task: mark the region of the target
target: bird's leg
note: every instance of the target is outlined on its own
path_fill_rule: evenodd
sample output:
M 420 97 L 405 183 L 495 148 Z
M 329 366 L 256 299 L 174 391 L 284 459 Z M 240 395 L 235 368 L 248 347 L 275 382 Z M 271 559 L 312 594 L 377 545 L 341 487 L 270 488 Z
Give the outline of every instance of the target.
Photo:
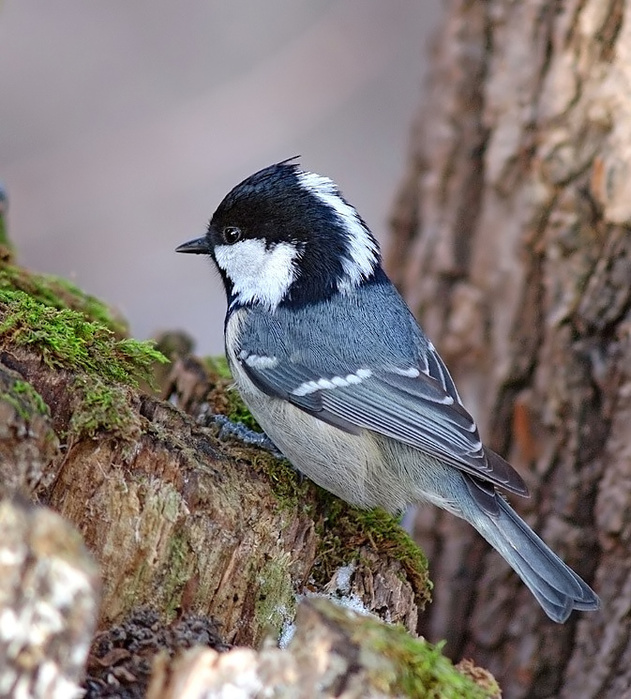
M 246 445 L 259 447 L 269 452 L 277 458 L 285 458 L 266 434 L 262 432 L 258 432 L 247 427 L 242 422 L 234 422 L 224 415 L 211 413 L 207 406 L 201 411 L 197 421 L 205 426 L 215 425 L 219 427 L 219 431 L 218 436 L 220 440 L 230 437 L 234 437 Z

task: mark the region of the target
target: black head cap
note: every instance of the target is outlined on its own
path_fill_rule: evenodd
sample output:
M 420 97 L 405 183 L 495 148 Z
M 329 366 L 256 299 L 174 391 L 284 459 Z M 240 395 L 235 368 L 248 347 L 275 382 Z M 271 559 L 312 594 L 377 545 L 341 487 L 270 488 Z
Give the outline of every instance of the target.
M 292 276 L 280 303 L 299 305 L 325 299 L 336 293 L 347 291 L 372 278 L 381 267 L 378 244 L 354 208 L 346 202 L 336 185 L 329 179 L 300 169 L 294 158 L 270 166 L 248 177 L 230 191 L 219 205 L 210 222 L 206 238 L 186 244 L 178 249 L 183 252 L 207 252 L 213 255 L 222 275 L 229 296 L 234 296 L 240 280 L 235 278 L 240 270 L 222 268 L 220 259 L 226 248 L 246 240 L 261 241 L 265 251 L 272 251 L 282 244 L 296 253 L 286 258 L 292 263 Z
M 378 244 L 357 212 L 343 197 L 335 183 L 327 178 L 304 171 L 291 159 L 270 166 L 250 176 L 234 188 L 223 200 L 212 217 L 209 230 L 219 232 L 228 227 L 239 227 L 244 238 L 263 238 L 268 246 L 283 242 L 294 244 L 300 250 L 299 275 L 292 287 L 287 302 L 302 303 L 328 296 L 347 287 L 352 287 L 371 277 L 380 263 Z

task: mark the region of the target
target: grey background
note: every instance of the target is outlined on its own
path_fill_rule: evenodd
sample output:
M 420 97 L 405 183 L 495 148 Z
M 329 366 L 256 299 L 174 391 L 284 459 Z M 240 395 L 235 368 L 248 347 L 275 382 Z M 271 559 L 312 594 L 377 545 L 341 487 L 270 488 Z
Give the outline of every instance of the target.
M 204 233 L 205 224 L 225 193 L 248 174 L 273 162 L 300 153 L 303 167 L 333 177 L 382 241 L 391 199 L 401 173 L 412 116 L 420 101 L 430 42 L 440 17 L 439 0 L 255 0 L 159 2 L 155 0 L 110 0 L 106 2 L 7 0 L 0 5 L 0 176 L 10 196 L 9 225 L 23 265 L 68 277 L 120 310 L 130 320 L 133 334 L 146 338 L 161 329 L 185 328 L 197 339 L 199 352 L 221 352 L 224 297 L 217 278 L 203 259 L 173 254 L 175 245 Z

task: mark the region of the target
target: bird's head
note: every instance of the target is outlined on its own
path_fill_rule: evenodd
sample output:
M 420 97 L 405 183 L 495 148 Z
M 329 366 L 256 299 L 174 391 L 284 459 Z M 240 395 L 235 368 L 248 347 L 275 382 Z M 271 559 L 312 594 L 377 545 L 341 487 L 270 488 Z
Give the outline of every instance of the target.
M 337 293 L 347 293 L 373 278 L 380 266 L 380 256 L 378 243 L 354 208 L 348 204 L 333 181 L 313 173 L 303 171 L 294 163 L 285 161 L 266 168 L 252 175 L 236 186 L 222 201 L 212 217 L 205 236 L 179 246 L 177 252 L 209 254 L 216 264 L 222 277 L 231 307 L 260 304 L 273 311 L 279 304 L 300 305 L 321 301 Z

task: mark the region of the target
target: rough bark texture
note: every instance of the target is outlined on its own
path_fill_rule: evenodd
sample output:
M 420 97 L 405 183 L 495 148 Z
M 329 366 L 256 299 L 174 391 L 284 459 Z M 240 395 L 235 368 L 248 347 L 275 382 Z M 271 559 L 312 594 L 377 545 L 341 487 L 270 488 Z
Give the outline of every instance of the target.
M 222 655 L 212 650 L 197 648 L 182 655 L 170 668 L 164 663 L 157 663 L 147 695 L 148 699 L 197 699 L 201 697 L 232 696 L 250 699 L 265 696 L 277 699 L 378 699 L 391 696 L 402 697 L 454 699 L 479 698 L 498 699 L 500 695 L 496 682 L 488 673 L 467 663 L 455 669 L 451 667 L 435 652 L 422 655 L 429 645 L 424 642 L 414 642 L 415 648 L 408 647 L 399 629 L 389 629 L 322 599 L 313 599 L 300 604 L 297 616 L 295 633 L 286 651 L 269 646 L 257 653 L 249 649 L 237 649 Z M 404 664 L 414 659 L 418 673 L 417 681 L 404 671 Z M 445 679 L 451 674 L 451 686 Z
M 508 697 L 622 697 L 631 692 L 631 399 L 631 4 L 625 0 L 529 0 L 525 2 L 451 0 L 436 46 L 429 93 L 415 126 L 408 167 L 393 214 L 388 267 L 453 372 L 464 402 L 476 417 L 486 442 L 509 458 L 527 480 L 532 498 L 514 503 L 525 518 L 601 595 L 603 607 L 599 613 L 575 614 L 564 627 L 549 622 L 520 581 L 468 526 L 432 508 L 419 513 L 415 531 L 429 558 L 435 588 L 434 603 L 422 620 L 422 632 L 432 639 L 448 638 L 447 649 L 457 658 L 466 653 L 495 674 Z
M 57 439 L 39 439 L 38 434 L 67 434 L 71 418 L 73 374 L 62 369 L 52 370 L 31 351 L 16 348 L 0 353 L 0 378 L 27 380 L 47 404 L 54 407 L 50 417 L 38 412 L 28 415 L 0 396 L 0 408 L 11 414 L 8 424 L 13 426 L 15 464 L 24 452 L 38 468 L 21 468 L 3 483 L 8 492 L 36 493 L 79 529 L 102 569 L 103 581 L 100 627 L 120 622 L 135 608 L 149 605 L 171 616 L 190 611 L 219 619 L 227 642 L 242 645 L 257 645 L 270 627 L 279 631 L 284 621 L 283 608 L 290 618 L 296 592 L 302 590 L 314 571 L 319 543 L 330 526 L 321 520 L 322 530 L 315 530 L 328 505 L 318 503 L 318 493 L 310 483 L 298 484 L 289 467 L 272 468 L 276 459 L 258 449 L 219 441 L 213 430 L 199 425 L 167 402 L 129 392 L 133 413 L 133 439 L 116 432 L 93 438 L 64 439 L 63 457 L 59 456 Z M 362 558 L 353 575 L 353 588 L 370 608 L 387 613 L 413 631 L 417 625 L 417 605 L 424 593 L 409 582 L 405 567 L 386 552 L 374 549 L 366 537 L 349 559 Z M 33 424 L 34 432 L 20 426 L 20 419 Z M 211 383 L 205 375 L 206 391 Z

